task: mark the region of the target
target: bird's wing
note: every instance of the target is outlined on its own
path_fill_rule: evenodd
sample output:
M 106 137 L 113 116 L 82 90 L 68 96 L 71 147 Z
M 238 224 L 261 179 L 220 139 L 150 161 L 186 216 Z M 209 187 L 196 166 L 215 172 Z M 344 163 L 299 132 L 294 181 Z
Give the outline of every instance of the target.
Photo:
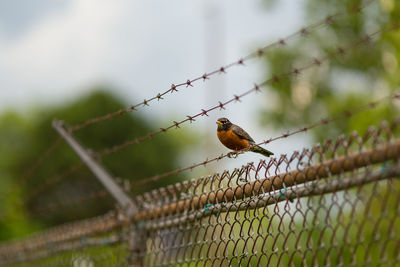
M 241 138 L 248 140 L 250 142 L 254 143 L 254 141 L 246 131 L 245 131 L 240 127 L 236 125 L 233 125 L 232 127 L 232 131 L 236 134 Z

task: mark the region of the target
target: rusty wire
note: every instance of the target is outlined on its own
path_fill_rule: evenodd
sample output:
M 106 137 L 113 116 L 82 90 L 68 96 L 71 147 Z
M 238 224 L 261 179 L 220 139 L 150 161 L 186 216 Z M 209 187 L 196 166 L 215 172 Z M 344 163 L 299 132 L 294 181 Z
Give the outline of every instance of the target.
M 260 84 L 255 84 L 253 88 L 238 96 L 236 95 L 231 99 L 223 103 L 219 102 L 218 105 L 206 110 L 202 109 L 200 113 L 196 114 L 178 122 L 174 121 L 172 125 L 150 133 L 146 135 L 113 147 L 97 153 L 96 156 L 100 157 L 120 150 L 128 146 L 142 142 L 154 136 L 167 131 L 173 128 L 178 129 L 181 124 L 194 121 L 198 116 L 208 116 L 208 112 L 218 109 L 224 109 L 225 106 L 233 102 L 238 102 L 243 97 L 253 92 L 259 91 L 261 87 L 273 82 L 279 82 L 279 80 L 288 76 L 301 74 L 299 72 L 314 66 L 318 66 L 324 62 L 327 58 L 316 59 L 300 68 L 295 68 L 289 72 L 279 75 L 275 75 L 268 80 Z M 350 12 L 359 12 L 376 0 L 369 0 L 362 5 L 353 7 L 347 12 L 341 12 L 330 15 L 324 19 L 311 24 L 284 38 L 274 42 L 258 50 L 239 60 L 235 63 L 231 63 L 214 71 L 202 76 L 203 79 L 215 74 L 223 72 L 225 73 L 226 69 L 238 64 L 242 64 L 247 60 L 257 56 L 261 56 L 268 50 L 280 45 L 285 45 L 287 41 L 299 35 L 304 36 L 308 35 L 313 30 L 315 30 L 322 26 L 333 22 L 333 18 L 341 16 Z M 91 124 L 109 119 L 122 114 L 129 110 L 133 110 L 137 107 L 144 105 L 158 97 L 154 97 L 147 100 L 134 106 L 95 118 L 90 119 L 83 123 L 69 128 L 71 132 L 82 129 Z M 60 181 L 62 177 L 65 177 L 64 173 L 72 174 L 75 170 L 72 173 L 66 170 L 61 174 L 57 174 L 47 182 L 43 184 L 30 195 L 34 196 L 46 189 L 48 186 Z M 40 158 L 32 167 L 25 176 L 29 176 L 43 161 L 45 157 L 49 156 L 54 149 L 60 142 L 59 138 Z M 338 47 L 330 56 L 340 55 L 345 52 L 342 47 Z M 200 79 L 196 78 L 190 81 L 190 84 Z M 175 86 L 175 88 L 187 84 L 187 82 Z M 160 95 L 162 96 L 170 91 L 169 90 Z M 179 173 L 178 170 L 170 174 Z M 369 41 L 367 35 L 365 41 Z M 184 169 L 192 169 L 192 166 Z M 376 34 L 374 32 L 371 37 Z
M 299 67 L 294 68 L 285 73 L 275 75 L 261 83 L 255 85 L 251 88 L 239 95 L 234 95 L 234 97 L 224 102 L 220 102 L 216 105 L 207 109 L 201 109 L 201 112 L 193 115 L 187 115 L 186 118 L 178 122 L 174 121 L 168 126 L 147 134 L 141 137 L 138 137 L 132 140 L 127 141 L 121 144 L 108 148 L 96 153 L 97 156 L 102 156 L 114 153 L 134 144 L 138 144 L 152 138 L 157 135 L 164 133 L 172 129 L 179 129 L 182 124 L 190 122 L 191 124 L 198 117 L 208 116 L 209 112 L 220 109 L 220 110 L 225 109 L 226 106 L 232 103 L 239 102 L 244 97 L 252 93 L 259 92 L 261 88 L 273 83 L 277 83 L 286 78 L 299 75 L 302 72 L 316 66 L 321 66 L 324 62 L 333 58 L 336 56 L 342 56 L 349 50 L 354 48 L 362 44 L 368 43 L 377 35 L 386 30 L 388 30 L 383 28 L 366 35 L 355 41 L 346 47 L 339 45 L 331 52 L 319 58 L 315 58 L 309 62 Z M 391 29 L 398 26 L 396 25 L 389 28 Z
M 388 101 L 400 98 L 400 93 L 397 92 L 377 100 L 376 101 L 372 101 L 362 106 L 349 110 L 345 110 L 331 117 L 323 118 L 316 122 L 306 126 L 290 131 L 256 144 L 257 145 L 262 145 L 303 132 L 305 132 L 316 127 L 327 125 L 335 120 L 347 118 L 364 111 L 371 110 Z M 173 175 L 188 171 L 201 166 L 205 166 L 210 163 L 219 161 L 225 158 L 237 157 L 239 155 L 247 151 L 249 149 L 231 152 L 207 159 L 201 162 L 193 164 L 189 166 L 180 168 L 160 174 L 149 177 L 136 182 L 131 182 L 129 186 L 132 188 L 145 184 L 163 179 Z M 57 210 L 58 208 L 81 203 L 81 202 L 107 196 L 105 189 L 75 198 L 68 198 L 61 202 L 52 203 L 32 213 L 36 215 Z M 54 176 L 56 180 L 49 179 L 49 182 L 44 183 L 35 190 L 30 196 L 34 196 L 49 186 L 55 183 L 61 179 L 73 173 L 78 169 L 76 165 L 71 168 L 66 170 L 66 171 L 59 175 Z M 82 166 L 82 162 L 78 165 Z
M 355 108 L 350 110 L 345 110 L 331 117 L 323 118 L 316 122 L 306 126 L 290 131 L 256 144 L 257 145 L 262 145 L 303 132 L 305 132 L 316 127 L 327 125 L 336 120 L 348 118 L 362 112 L 373 109 L 385 103 L 390 100 L 399 99 L 400 97 L 400 93 L 397 92 L 377 100 Z M 141 185 L 167 178 L 172 175 L 178 174 L 202 166 L 204 167 L 210 163 L 219 161 L 225 158 L 229 158 L 236 157 L 249 149 L 231 152 L 214 157 L 198 163 L 193 164 L 189 166 L 180 168 L 150 177 L 142 179 L 136 182 L 132 182 L 128 185 L 131 189 Z M 52 203 L 33 212 L 32 215 L 38 215 L 54 211 L 61 207 L 78 204 L 85 201 L 100 198 L 107 196 L 107 192 L 105 190 L 101 190 L 75 198 L 69 198 L 62 201 L 63 202 Z M 42 184 L 32 195 L 36 195 L 40 189 L 40 192 L 49 185 L 53 184 L 78 169 L 73 168 L 66 170 L 63 174 L 55 176 L 57 181 L 52 181 Z
M 268 51 L 276 47 L 287 45 L 287 42 L 296 37 L 306 37 L 312 32 L 324 26 L 332 24 L 336 18 L 349 14 L 359 13 L 360 12 L 376 0 L 368 0 L 345 11 L 338 12 L 327 16 L 325 18 L 304 27 L 286 37 L 273 42 L 263 47 L 258 49 L 234 62 L 227 64 L 207 73 L 207 72 L 199 76 L 180 83 L 172 84 L 169 89 L 143 101 L 134 105 L 97 117 L 88 119 L 82 123 L 69 127 L 70 132 L 78 131 L 83 129 L 90 125 L 96 124 L 125 114 L 128 112 L 136 110 L 140 107 L 144 107 L 149 106 L 149 103 L 155 100 L 159 101 L 164 99 L 166 94 L 177 92 L 179 87 L 193 87 L 194 83 L 198 81 L 205 81 L 211 77 L 218 74 L 226 73 L 227 70 L 235 66 L 243 66 L 248 60 L 263 56 Z
M 132 220 L 127 220 L 123 213 L 113 212 L 99 217 L 57 227 L 18 241 L 0 245 L 0 265 L 18 263 L 36 265 L 71 265 L 76 259 L 76 255 L 86 258 L 91 262 L 105 263 L 120 266 L 140 265 L 149 266 L 189 265 L 214 266 L 252 266 L 341 265 L 395 265 L 400 263 L 398 253 L 400 239 L 400 119 L 389 123 L 382 123 L 378 128 L 370 127 L 364 135 L 353 133 L 347 137 L 340 136 L 334 141 L 329 140 L 291 155 L 282 155 L 279 159 L 261 160 L 258 164 L 250 163 L 234 170 L 186 181 L 151 191 L 135 198 L 135 203 L 141 208 Z M 128 242 L 135 242 L 134 235 L 128 234 L 135 228 L 146 236 L 141 250 L 132 252 Z
M 400 98 L 400 92 L 396 92 L 390 95 L 351 110 L 346 110 L 339 113 L 331 117 L 321 119 L 318 121 L 312 124 L 287 132 L 254 145 L 255 146 L 264 145 L 280 139 L 286 138 L 291 136 L 302 132 L 306 132 L 316 127 L 326 125 L 336 120 L 350 117 L 358 113 L 373 109 L 389 100 L 398 99 Z M 219 161 L 224 158 L 231 157 L 235 157 L 249 150 L 251 148 L 231 152 L 207 159 L 201 162 L 197 163 L 191 165 L 186 167 L 180 168 L 140 180 L 131 184 L 131 187 L 133 187 L 155 181 L 177 174 L 187 171 L 191 171 L 195 168 L 202 166 L 205 166 L 210 163 Z

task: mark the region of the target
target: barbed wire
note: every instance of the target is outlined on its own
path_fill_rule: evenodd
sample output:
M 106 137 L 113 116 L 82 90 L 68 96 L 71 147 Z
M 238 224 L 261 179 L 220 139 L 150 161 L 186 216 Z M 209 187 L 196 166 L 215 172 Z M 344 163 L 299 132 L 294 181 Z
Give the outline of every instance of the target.
M 156 99 L 159 100 L 165 95 L 176 91 L 178 87 L 186 86 L 187 87 L 192 86 L 196 81 L 209 79 L 209 77 L 219 73 L 226 73 L 226 70 L 236 65 L 244 65 L 245 62 L 253 58 L 260 57 L 267 51 L 276 47 L 286 45 L 288 41 L 298 36 L 306 36 L 312 32 L 326 25 L 332 24 L 336 18 L 347 14 L 362 12 L 361 11 L 376 0 L 368 0 L 364 4 L 356 5 L 347 11 L 338 12 L 327 16 L 325 18 L 311 24 L 283 38 L 269 44 L 234 62 L 230 63 L 215 70 L 193 79 L 188 79 L 186 82 L 177 84 L 176 85 L 172 84 L 171 88 L 166 91 L 135 105 L 101 116 L 87 120 L 83 123 L 72 126 L 69 129 L 70 132 L 81 130 L 87 126 L 107 120 L 126 113 L 126 112 L 135 110 L 141 106 L 148 106 L 148 103 Z M 30 176 L 44 161 L 54 150 L 59 145 L 62 138 L 60 136 L 38 159 L 22 176 L 21 179 L 24 179 Z M 37 191 L 41 193 L 43 189 L 59 180 L 60 175 L 55 175 L 55 182 L 44 183 L 42 188 Z M 135 141 L 129 141 L 124 145 L 128 146 L 138 141 L 136 138 Z M 178 128 L 182 121 L 179 123 L 174 122 L 174 126 Z M 108 154 L 113 152 L 112 151 L 103 151 L 103 154 Z M 206 115 L 207 111 L 202 110 L 202 114 Z M 159 129 L 162 132 L 166 129 Z M 187 120 L 191 120 L 189 116 Z M 148 136 L 152 136 L 151 132 Z M 147 139 L 146 137 L 143 141 Z
M 199 113 L 192 116 L 187 116 L 187 118 L 179 122 L 175 122 L 167 128 L 162 128 L 158 131 L 150 133 L 140 138 L 125 142 L 124 144 L 115 146 L 110 149 L 107 149 L 95 154 L 99 157 L 115 152 L 135 143 L 140 143 L 147 139 L 151 138 L 155 135 L 169 130 L 173 128 L 179 128 L 179 125 L 189 121 L 190 122 L 194 121 L 195 118 L 201 116 L 208 115 L 207 113 L 218 108 L 222 109 L 229 103 L 240 101 L 241 98 L 253 92 L 259 91 L 261 87 L 272 82 L 279 82 L 283 77 L 300 74 L 304 70 L 310 68 L 313 66 L 320 66 L 325 61 L 337 55 L 342 55 L 346 52 L 345 48 L 338 46 L 336 50 L 324 57 L 314 59 L 313 61 L 299 68 L 295 68 L 290 72 L 279 75 L 275 75 L 268 80 L 260 84 L 254 86 L 254 87 L 240 95 L 235 95 L 235 97 L 223 103 L 219 102 L 219 104 L 207 110 L 202 109 L 202 112 Z M 145 180 L 153 181 L 162 177 L 167 177 L 174 174 L 177 174 L 183 171 L 190 170 L 199 166 L 203 166 L 211 162 L 233 154 L 228 154 L 213 158 L 214 159 L 204 161 L 200 163 L 194 164 L 188 167 L 175 170 L 148 178 Z M 372 37 L 381 32 L 383 30 L 379 30 L 371 34 L 365 36 L 346 49 L 348 49 L 354 46 L 370 41 Z M 44 188 L 53 183 L 47 183 L 42 186 Z M 304 131 L 302 128 L 297 131 Z M 282 138 L 281 136 L 276 139 Z M 267 143 L 272 141 L 271 139 Z M 55 176 L 59 178 L 61 176 Z
M 342 118 L 350 117 L 356 114 L 364 111 L 373 109 L 388 100 L 395 99 L 400 99 L 400 92 L 397 92 L 389 96 L 384 97 L 378 100 L 370 102 L 367 104 L 351 110 L 346 110 L 332 117 L 326 118 L 321 119 L 315 123 L 309 125 L 304 127 L 299 128 L 293 131 L 285 133 L 270 139 L 264 141 L 252 146 L 264 145 L 280 139 L 286 138 L 299 133 L 307 131 L 311 129 L 319 126 L 326 125 L 332 122 Z M 171 171 L 156 175 L 136 182 L 132 182 L 131 186 L 132 188 L 136 186 L 145 184 L 150 182 L 154 182 L 172 175 L 181 173 L 188 170 L 192 171 L 193 169 L 201 166 L 205 166 L 210 163 L 218 161 L 224 158 L 229 157 L 236 156 L 245 152 L 252 148 L 251 148 L 231 152 L 217 156 L 189 166 L 183 168 L 179 168 Z
M 264 145 L 280 139 L 287 138 L 298 133 L 305 132 L 319 126 L 327 125 L 337 120 L 351 117 L 359 113 L 374 109 L 388 101 L 393 100 L 400 99 L 400 92 L 395 92 L 395 93 L 350 110 L 345 110 L 331 117 L 321 119 L 314 123 L 285 133 L 256 144 L 257 145 Z M 132 189 L 136 188 L 141 185 L 157 181 L 164 178 L 187 171 L 191 171 L 195 168 L 202 166 L 204 167 L 210 163 L 218 161 L 228 157 L 235 157 L 243 153 L 247 152 L 250 148 L 242 150 L 235 151 L 220 155 L 192 165 L 183 168 L 179 168 L 174 170 L 146 178 L 136 182 L 132 181 L 129 184 L 129 188 Z M 104 190 L 100 190 L 100 191 L 84 195 L 77 198 L 69 198 L 65 199 L 61 202 L 51 204 L 34 212 L 33 215 L 39 215 L 44 213 L 53 211 L 61 207 L 78 204 L 86 200 L 91 200 L 107 196 L 109 194 Z M 252 164 L 248 165 L 249 168 Z
M 226 73 L 227 70 L 235 66 L 244 66 L 244 63 L 251 59 L 263 56 L 267 51 L 276 47 L 286 45 L 289 40 L 299 36 L 307 36 L 312 32 L 326 25 L 332 24 L 336 18 L 347 14 L 358 13 L 377 0 L 368 0 L 363 4 L 355 5 L 351 8 L 345 11 L 338 12 L 327 16 L 325 18 L 311 24 L 285 37 L 260 48 L 244 57 L 243 57 L 236 61 L 220 67 L 212 71 L 191 79 L 188 79 L 184 82 L 172 84 L 170 88 L 163 92 L 157 94 L 156 96 L 146 99 L 139 103 L 104 115 L 89 119 L 82 123 L 69 127 L 69 131 L 72 132 L 81 130 L 88 126 L 108 120 L 118 116 L 124 115 L 128 112 L 136 110 L 140 107 L 144 107 L 149 106 L 149 103 L 155 100 L 159 101 L 164 99 L 163 97 L 169 93 L 177 92 L 179 87 L 193 87 L 193 84 L 198 81 L 204 81 L 217 74 Z
M 109 148 L 107 148 L 95 155 L 102 156 L 114 153 L 131 145 L 138 144 L 159 134 L 164 133 L 172 129 L 178 129 L 182 124 L 190 122 L 191 124 L 198 117 L 208 116 L 209 112 L 219 109 L 221 110 L 231 103 L 239 102 L 244 97 L 252 93 L 261 91 L 261 88 L 272 83 L 279 83 L 283 79 L 292 76 L 297 76 L 303 71 L 316 66 L 318 67 L 326 61 L 334 57 L 344 55 L 349 50 L 362 44 L 370 42 L 372 38 L 382 32 L 384 29 L 380 29 L 370 34 L 368 34 L 357 40 L 347 47 L 345 48 L 339 45 L 332 53 L 328 53 L 324 56 L 319 58 L 315 58 L 310 62 L 298 68 L 294 68 L 288 72 L 277 75 L 275 75 L 261 83 L 255 85 L 250 89 L 239 95 L 234 95 L 234 97 L 229 100 L 224 102 L 220 102 L 216 105 L 207 109 L 203 109 L 198 113 L 191 116 L 187 115 L 186 118 L 178 122 L 173 120 L 173 123 L 166 127 L 156 131 L 148 133 L 148 134 Z
M 271 82 L 278 82 L 282 79 L 281 77 L 300 74 L 304 70 L 315 66 L 319 66 L 325 61 L 338 55 L 344 55 L 349 49 L 368 42 L 375 36 L 385 30 L 380 29 L 355 41 L 346 48 L 339 46 L 332 52 L 323 57 L 314 59 L 310 62 L 299 68 L 294 68 L 293 70 L 281 75 L 276 75 L 260 84 L 255 86 L 242 94 L 222 103 L 220 101 L 218 105 L 187 118 L 179 122 L 176 122 L 168 127 L 152 133 L 143 136 L 140 142 L 152 137 L 157 134 L 167 131 L 170 129 L 179 127 L 180 124 L 190 121 L 194 121 L 196 117 L 207 115 L 208 112 L 220 108 L 224 108 L 227 104 L 238 101 L 243 97 L 251 93 L 260 91 L 260 87 L 268 84 Z M 306 127 L 302 127 L 291 132 L 285 133 L 281 135 L 262 142 L 256 145 L 263 145 L 279 139 L 288 137 L 301 132 L 304 132 L 315 127 L 328 124 L 341 118 L 348 117 L 365 110 L 374 108 L 386 100 L 399 97 L 398 93 L 383 98 L 379 100 L 370 102 L 368 104 L 352 110 L 346 110 L 332 117 L 322 119 L 319 121 Z M 181 173 L 201 166 L 205 166 L 210 163 L 215 162 L 227 157 L 237 156 L 237 155 L 246 151 L 238 151 L 236 152 L 231 152 L 214 157 L 192 165 L 149 177 L 139 181 L 131 183 L 131 187 L 153 182 L 172 175 Z M 125 142 L 124 144 L 115 146 L 110 149 L 106 149 L 101 152 L 94 153 L 94 155 L 100 158 L 105 155 L 118 151 L 136 142 L 139 139 L 137 138 L 132 141 Z M 70 199 L 60 204 L 53 204 L 51 209 L 55 209 L 61 205 L 68 205 L 78 203 L 78 201 Z M 49 207 L 47 207 L 39 211 L 39 213 L 49 211 Z M 397 23 L 392 26 L 397 29 Z

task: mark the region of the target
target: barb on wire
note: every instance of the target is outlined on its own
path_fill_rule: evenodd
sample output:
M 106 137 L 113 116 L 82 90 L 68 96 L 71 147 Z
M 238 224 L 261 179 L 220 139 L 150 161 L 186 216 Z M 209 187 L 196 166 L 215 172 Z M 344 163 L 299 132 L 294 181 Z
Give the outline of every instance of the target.
M 228 105 L 239 100 L 248 95 L 254 92 L 259 91 L 261 87 L 264 87 L 271 83 L 278 82 L 283 79 L 300 73 L 315 66 L 319 67 L 322 63 L 336 56 L 342 55 L 341 51 L 346 49 L 351 49 L 365 43 L 369 43 L 371 39 L 383 31 L 383 29 L 380 29 L 357 40 L 345 48 L 341 47 L 340 51 L 337 47 L 333 52 L 329 53 L 324 56 L 320 58 L 314 59 L 302 66 L 297 68 L 294 68 L 288 72 L 277 75 L 274 75 L 270 78 L 259 84 L 255 84 L 252 88 L 239 95 L 236 95 L 228 101 L 222 102 L 208 109 L 201 109 L 201 112 L 198 113 L 191 116 L 186 116 L 186 119 L 177 122 L 175 121 L 170 125 L 159 130 L 149 133 L 146 135 L 127 141 L 124 143 L 106 149 L 98 153 L 99 156 L 107 155 L 118 151 L 127 147 L 131 145 L 140 143 L 148 139 L 150 139 L 159 134 L 164 133 L 172 129 L 176 129 L 183 124 L 188 122 L 192 123 L 198 117 L 206 115 L 210 112 L 219 109 L 224 109 Z
M 356 9 L 352 9 L 348 11 L 339 12 L 326 16 L 325 18 L 311 24 L 283 38 L 269 44 L 243 57 L 236 61 L 220 67 L 211 72 L 205 73 L 195 78 L 188 79 L 184 82 L 170 85 L 170 88 L 161 93 L 157 93 L 157 95 L 150 98 L 146 99 L 141 102 L 108 114 L 86 120 L 85 122 L 70 127 L 68 131 L 79 131 L 90 125 L 102 122 L 127 113 L 128 112 L 136 110 L 141 107 L 149 106 L 149 103 L 155 100 L 159 101 L 164 99 L 164 96 L 170 93 L 178 92 L 178 88 L 183 87 L 193 87 L 193 84 L 198 81 L 204 81 L 217 74 L 226 73 L 227 70 L 235 66 L 243 66 L 245 62 L 251 59 L 263 56 L 267 51 L 279 46 L 283 46 L 287 44 L 288 41 L 296 37 L 306 37 L 312 32 L 326 25 L 332 24 L 336 18 L 349 13 L 357 13 L 361 11 L 375 0 L 369 0 L 362 4 L 358 5 Z
M 364 111 L 369 110 L 375 109 L 378 105 L 382 104 L 386 101 L 393 99 L 400 99 L 400 93 L 398 92 L 393 94 L 359 107 L 351 110 L 346 110 L 332 117 L 322 119 L 317 122 L 304 127 L 299 128 L 293 131 L 285 133 L 276 137 L 267 140 L 259 143 L 254 146 L 267 144 L 280 139 L 286 138 L 299 133 L 304 132 L 316 127 L 328 124 L 339 119 L 350 117 L 356 114 Z M 247 149 L 231 152 L 215 157 L 206 160 L 183 168 L 179 168 L 171 171 L 160 174 L 134 182 L 131 185 L 132 187 L 152 182 L 168 177 L 172 175 L 181 173 L 185 171 L 192 170 L 200 166 L 204 166 L 212 162 L 215 162 L 227 157 L 236 156 L 249 150 L 251 148 Z

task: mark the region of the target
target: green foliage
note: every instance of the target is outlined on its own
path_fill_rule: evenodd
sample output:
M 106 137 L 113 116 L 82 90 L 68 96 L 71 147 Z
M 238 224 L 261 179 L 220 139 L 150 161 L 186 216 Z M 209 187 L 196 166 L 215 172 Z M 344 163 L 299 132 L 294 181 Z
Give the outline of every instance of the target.
M 18 115 L 12 112 L 7 112 L 1 116 L 0 121 L 0 179 L 1 183 L 0 190 L 0 239 L 9 238 L 26 234 L 26 233 L 35 229 L 34 225 L 30 224 L 25 220 L 26 216 L 21 198 L 22 194 L 21 189 L 15 183 L 16 174 L 22 173 L 20 163 L 27 160 L 25 152 L 30 145 L 27 135 L 31 130 L 29 120 L 25 120 Z
M 0 239 L 6 239 L 24 234 L 37 228 L 60 224 L 67 221 L 91 217 L 105 212 L 115 206 L 115 201 L 108 196 L 101 198 L 89 199 L 74 205 L 67 205 L 55 210 L 37 213 L 48 205 L 61 203 L 73 199 L 87 196 L 91 193 L 103 190 L 102 186 L 88 169 L 84 165 L 72 174 L 61 177 L 56 176 L 80 162 L 79 158 L 69 146 L 63 141 L 44 162 L 27 177 L 23 178 L 32 165 L 38 158 L 59 136 L 51 126 L 53 118 L 61 119 L 71 125 L 82 123 L 85 119 L 103 115 L 123 108 L 127 105 L 100 87 L 97 92 L 62 107 L 46 108 L 28 114 L 6 113 L 0 117 L 0 171 L 1 180 L 0 223 Z M 131 181 L 135 181 L 176 168 L 178 156 L 187 144 L 193 143 L 194 139 L 188 137 L 185 131 L 180 130 L 172 135 L 164 134 L 157 136 L 152 140 L 126 147 L 118 152 L 104 156 L 101 161 L 108 171 L 115 176 Z M 73 133 L 76 139 L 86 147 L 96 152 L 144 135 L 158 129 L 147 123 L 138 113 L 134 111 L 103 122 L 89 126 L 82 130 Z M 181 175 L 153 183 L 146 184 L 132 190 L 134 194 L 142 193 L 157 187 L 175 182 L 185 177 Z
M 376 38 L 370 44 L 358 46 L 354 49 L 346 50 L 344 54 L 331 59 L 319 66 L 306 71 L 298 76 L 293 76 L 271 85 L 268 90 L 275 102 L 272 108 L 262 110 L 261 120 L 263 124 L 286 129 L 305 125 L 317 121 L 323 117 L 332 116 L 344 110 L 350 110 L 367 103 L 374 99 L 388 95 L 395 90 L 400 81 L 400 29 L 390 31 L 386 31 Z M 368 6 L 360 13 L 353 12 L 354 7 L 362 2 L 357 0 L 325 1 L 305 0 L 306 24 L 322 19 L 326 15 L 348 10 L 349 14 L 335 18 L 331 24 L 315 32 L 311 32 L 305 37 L 301 37 L 285 46 L 267 53 L 266 62 L 268 69 L 267 78 L 274 74 L 286 73 L 292 69 L 306 64 L 314 58 L 333 52 L 338 47 L 345 48 L 367 34 L 392 25 L 400 16 L 400 5 L 398 1 L 391 0 L 383 1 L 376 1 Z M 351 130 L 364 130 L 367 125 L 375 124 L 385 119 L 392 119 L 398 112 L 398 105 L 386 103 L 379 108 L 368 113 L 364 112 L 354 118 L 339 120 L 326 127 L 319 127 L 310 132 L 319 141 L 326 138 L 332 138 L 341 133 L 347 133 Z

